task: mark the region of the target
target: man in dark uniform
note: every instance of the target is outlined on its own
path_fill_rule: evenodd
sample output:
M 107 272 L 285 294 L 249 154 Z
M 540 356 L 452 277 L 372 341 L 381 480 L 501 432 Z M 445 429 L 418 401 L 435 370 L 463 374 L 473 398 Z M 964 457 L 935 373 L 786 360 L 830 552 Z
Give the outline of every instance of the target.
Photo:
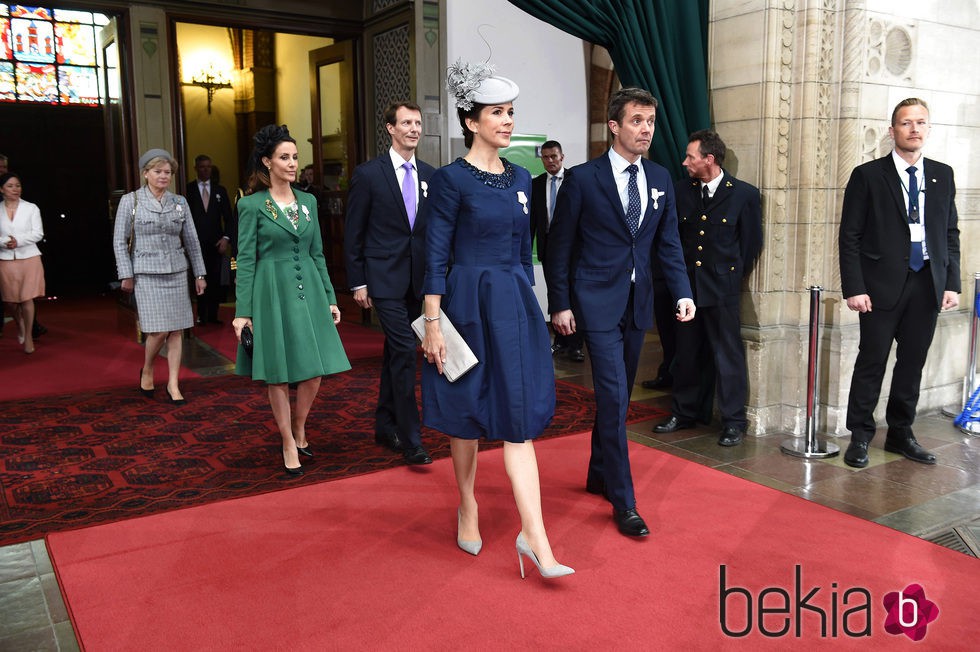
M 201 154 L 195 158 L 196 179 L 188 183 L 186 196 L 197 232 L 206 269 L 207 290 L 198 297 L 198 325 L 222 323 L 218 320 L 218 307 L 225 298 L 228 284 L 222 285 L 222 270 L 223 258 L 230 254 L 231 240 L 229 233 L 232 222 L 232 204 L 225 188 L 212 179 L 212 162 L 209 156 Z
M 746 432 L 747 367 L 740 329 L 740 288 L 742 279 L 750 273 L 762 245 L 760 192 L 757 188 L 735 178 L 722 168 L 726 147 L 716 132 L 702 129 L 690 135 L 683 165 L 691 178 L 675 183 L 679 229 L 687 268 L 697 308 L 697 318 L 690 323 L 676 323 L 677 355 L 680 360 L 698 360 L 704 347 L 709 348 L 715 363 L 718 404 L 723 426 L 718 442 L 722 447 L 740 444 Z M 699 367 L 694 364 L 675 365 L 671 418 L 654 427 L 654 432 L 665 433 L 692 427 L 699 412 Z

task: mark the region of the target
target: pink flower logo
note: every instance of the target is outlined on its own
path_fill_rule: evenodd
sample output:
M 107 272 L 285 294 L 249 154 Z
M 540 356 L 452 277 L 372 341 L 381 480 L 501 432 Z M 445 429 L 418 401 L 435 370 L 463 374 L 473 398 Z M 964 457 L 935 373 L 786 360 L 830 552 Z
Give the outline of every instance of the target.
M 893 635 L 904 634 L 914 641 L 922 640 L 925 636 L 927 625 L 937 619 L 939 614 L 939 608 L 935 603 L 927 599 L 923 587 L 917 584 L 911 584 L 900 592 L 890 592 L 883 598 L 883 604 L 887 612 L 885 624 L 885 631 Z

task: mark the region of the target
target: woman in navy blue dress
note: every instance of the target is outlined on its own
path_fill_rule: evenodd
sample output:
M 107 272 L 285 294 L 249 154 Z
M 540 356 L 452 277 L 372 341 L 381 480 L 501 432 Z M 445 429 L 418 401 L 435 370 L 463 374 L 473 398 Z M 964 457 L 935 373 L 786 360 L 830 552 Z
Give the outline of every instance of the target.
M 450 68 L 449 80 L 469 153 L 437 171 L 428 183 L 426 208 L 427 230 L 424 312 L 426 333 L 422 346 L 427 361 L 422 374 L 423 423 L 451 436 L 452 459 L 460 497 L 457 545 L 475 556 L 482 548 L 475 491 L 478 443 L 481 438 L 504 441 L 504 461 L 522 520 L 516 544 L 523 578 L 523 557 L 533 562 L 544 577 L 558 577 L 575 571 L 556 562 L 544 527 L 537 465 L 532 441 L 549 425 L 555 409 L 555 390 L 548 332 L 531 286 L 533 282 L 529 228 L 530 174 L 499 156 L 499 148 L 508 146 L 514 126 L 512 102 L 519 92 L 513 81 L 492 75 L 486 66 L 456 66 Z M 441 307 L 480 361 L 475 367 L 452 384 L 442 375 L 445 345 L 438 320 Z

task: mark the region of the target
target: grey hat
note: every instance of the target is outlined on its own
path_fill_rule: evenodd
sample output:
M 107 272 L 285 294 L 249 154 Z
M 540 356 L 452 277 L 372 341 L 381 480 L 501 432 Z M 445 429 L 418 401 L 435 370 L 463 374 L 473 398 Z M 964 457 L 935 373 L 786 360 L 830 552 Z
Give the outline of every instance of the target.
M 139 169 L 143 170 L 150 161 L 155 158 L 165 158 L 169 161 L 173 161 L 173 158 L 169 152 L 163 149 L 157 148 L 153 148 L 146 151 L 139 159 Z
M 473 92 L 473 101 L 480 104 L 489 105 L 505 104 L 514 100 L 519 96 L 519 87 L 515 82 L 507 78 L 496 76 L 492 76 L 483 80 Z
M 459 59 L 447 69 L 446 87 L 453 97 L 456 107 L 465 111 L 471 110 L 474 104 L 495 105 L 511 102 L 518 97 L 519 89 L 516 83 L 509 79 L 493 75 L 494 70 L 493 66 L 485 63 L 466 63 Z

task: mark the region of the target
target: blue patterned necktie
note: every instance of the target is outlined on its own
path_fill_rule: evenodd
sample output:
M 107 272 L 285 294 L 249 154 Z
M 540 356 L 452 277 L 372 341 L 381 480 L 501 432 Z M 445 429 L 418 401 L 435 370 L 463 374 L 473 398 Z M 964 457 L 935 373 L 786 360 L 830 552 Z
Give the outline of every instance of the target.
M 909 195 L 908 216 L 909 224 L 919 224 L 918 188 L 917 183 L 916 168 L 911 166 L 905 171 L 909 174 L 908 197 Z M 923 250 L 921 241 L 912 241 L 910 247 L 909 268 L 914 271 L 919 271 L 923 268 L 924 264 Z
M 405 175 L 402 186 L 402 195 L 408 217 L 410 228 L 414 228 L 417 207 L 416 204 L 416 185 L 412 173 L 412 165 L 409 161 L 401 165 L 405 170 Z
M 640 214 L 641 208 L 641 201 L 637 181 L 638 166 L 635 164 L 630 164 L 626 169 L 630 176 L 628 184 L 628 204 L 626 214 L 626 219 L 631 235 L 635 237 L 639 227 Z

